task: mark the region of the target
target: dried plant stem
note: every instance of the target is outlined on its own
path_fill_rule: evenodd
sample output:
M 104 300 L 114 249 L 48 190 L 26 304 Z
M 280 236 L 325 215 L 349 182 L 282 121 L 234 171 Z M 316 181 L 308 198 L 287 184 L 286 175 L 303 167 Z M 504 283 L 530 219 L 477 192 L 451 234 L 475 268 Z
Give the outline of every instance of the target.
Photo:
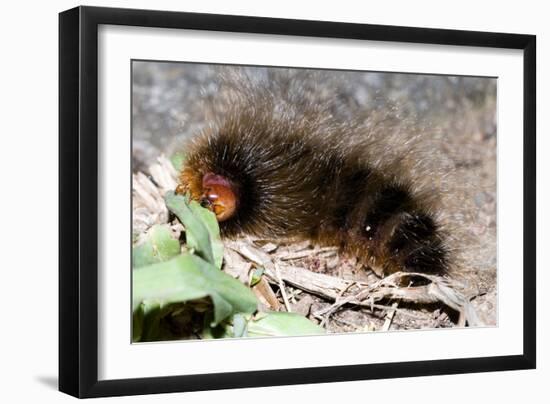
M 280 274 L 279 265 L 275 264 L 274 266 L 276 275 L 277 277 L 277 282 L 280 289 L 281 293 L 287 312 L 291 312 L 292 311 L 286 291 L 284 282 Z

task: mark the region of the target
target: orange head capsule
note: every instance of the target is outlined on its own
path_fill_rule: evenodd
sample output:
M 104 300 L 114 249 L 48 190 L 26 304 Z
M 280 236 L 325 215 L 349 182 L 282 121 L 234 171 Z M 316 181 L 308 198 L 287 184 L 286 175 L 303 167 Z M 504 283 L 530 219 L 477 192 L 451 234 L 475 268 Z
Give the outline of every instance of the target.
M 206 173 L 202 179 L 202 194 L 199 201 L 202 206 L 209 209 L 214 212 L 218 221 L 221 222 L 230 218 L 235 214 L 237 207 L 237 197 L 232 184 L 225 177 L 211 173 Z

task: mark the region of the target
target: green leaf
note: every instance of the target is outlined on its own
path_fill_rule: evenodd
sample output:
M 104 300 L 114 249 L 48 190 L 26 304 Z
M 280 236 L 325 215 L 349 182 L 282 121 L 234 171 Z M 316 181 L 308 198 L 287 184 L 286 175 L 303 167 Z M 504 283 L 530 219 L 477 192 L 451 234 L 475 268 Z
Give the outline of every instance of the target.
M 256 268 L 251 274 L 249 283 L 251 287 L 255 286 L 257 284 L 261 281 L 261 278 L 265 270 L 263 267 L 258 267 L 260 268 Z
M 220 232 L 218 222 L 214 213 L 207 209 L 203 208 L 200 204 L 193 200 L 189 205 L 189 207 L 194 214 L 198 217 L 206 227 L 209 234 L 214 262 L 213 263 L 217 268 L 221 268 L 223 260 L 224 245 L 220 237 Z
M 140 245 L 133 248 L 132 253 L 132 263 L 134 268 L 137 268 L 151 264 L 165 261 L 179 254 L 180 252 L 180 244 L 178 240 L 173 239 L 170 231 L 166 225 L 155 225 L 148 231 L 146 241 Z
M 142 340 L 143 330 L 143 324 L 145 316 L 146 309 L 140 304 L 134 311 L 132 321 L 132 341 L 135 342 Z
M 223 320 L 236 313 L 254 313 L 257 308 L 257 301 L 252 291 L 237 280 L 217 269 L 209 263 L 197 256 L 187 253 L 167 261 L 135 269 L 133 273 L 133 303 L 134 321 L 140 321 L 133 328 L 135 338 L 143 340 L 143 335 L 150 335 L 150 330 L 158 326 L 158 320 L 165 314 L 162 310 L 172 304 L 192 301 L 204 298 L 210 298 L 214 307 L 211 327 L 217 326 Z
M 248 337 L 273 336 L 288 336 L 311 335 L 317 335 L 327 333 L 324 329 L 306 318 L 296 313 L 280 312 L 268 312 L 259 314 L 248 323 Z
M 280 312 L 262 312 L 254 315 L 241 313 L 237 313 L 225 320 L 220 324 L 214 327 L 206 323 L 201 335 L 204 339 L 222 338 L 264 337 L 292 336 L 315 335 L 319 335 L 327 333 L 324 329 L 306 318 L 296 313 Z
M 233 337 L 238 338 L 247 336 L 247 321 L 245 317 L 241 314 L 235 314 L 233 317 Z
M 163 307 L 159 301 L 143 301 L 134 311 L 132 326 L 133 331 L 132 340 L 133 342 L 144 341 L 150 341 L 159 340 L 161 331 L 159 324 L 162 317 L 169 312 L 169 307 Z
M 171 162 L 174 167 L 178 172 L 182 170 L 186 158 L 184 153 L 182 152 L 178 152 L 174 154 L 173 154 L 170 159 Z
M 188 247 L 194 249 L 196 253 L 207 261 L 213 264 L 217 269 L 221 268 L 223 257 L 223 243 L 221 242 L 218 223 L 214 214 L 207 209 L 203 208 L 195 201 L 190 201 L 188 197 L 177 195 L 172 191 L 166 194 L 165 199 L 168 209 L 175 214 L 185 227 L 186 237 Z
M 228 326 L 227 321 L 223 321 L 222 323 L 212 327 L 213 317 L 211 313 L 206 313 L 204 320 L 204 325 L 201 334 L 201 339 L 214 339 L 229 338 L 233 337 L 231 327 Z

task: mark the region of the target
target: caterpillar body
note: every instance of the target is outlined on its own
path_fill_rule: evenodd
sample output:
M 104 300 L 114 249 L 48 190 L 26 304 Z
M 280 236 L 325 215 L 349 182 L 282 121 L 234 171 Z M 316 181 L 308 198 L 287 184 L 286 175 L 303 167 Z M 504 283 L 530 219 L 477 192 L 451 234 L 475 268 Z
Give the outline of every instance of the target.
M 215 213 L 223 236 L 232 237 L 242 234 L 276 238 L 309 239 L 322 245 L 339 246 L 345 253 L 355 255 L 365 264 L 379 272 L 388 273 L 399 271 L 445 274 L 453 264 L 453 249 L 450 245 L 450 236 L 438 212 L 441 201 L 439 173 L 429 172 L 414 146 L 415 136 L 396 129 L 396 118 L 349 120 L 335 120 L 327 106 L 295 99 L 282 101 L 271 91 L 246 88 L 231 99 L 224 114 L 185 145 L 186 162 L 180 174 L 178 192 L 186 192 Z

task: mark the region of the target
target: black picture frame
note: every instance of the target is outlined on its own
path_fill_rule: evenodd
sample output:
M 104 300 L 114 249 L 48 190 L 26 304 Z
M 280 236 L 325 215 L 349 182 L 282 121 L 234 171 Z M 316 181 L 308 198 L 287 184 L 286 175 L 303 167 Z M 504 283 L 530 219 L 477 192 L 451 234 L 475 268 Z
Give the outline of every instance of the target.
M 536 84 L 536 36 L 526 35 L 359 24 L 176 12 L 88 7 L 78 7 L 59 14 L 59 272 L 59 390 L 77 397 L 96 397 L 313 383 L 526 369 L 536 368 L 536 164 L 535 160 Z M 523 355 L 473 358 L 290 369 L 98 381 L 98 117 L 98 28 L 100 24 L 285 35 L 414 43 L 518 49 L 523 51 L 524 70 L 523 109 L 524 180 L 523 279 Z

